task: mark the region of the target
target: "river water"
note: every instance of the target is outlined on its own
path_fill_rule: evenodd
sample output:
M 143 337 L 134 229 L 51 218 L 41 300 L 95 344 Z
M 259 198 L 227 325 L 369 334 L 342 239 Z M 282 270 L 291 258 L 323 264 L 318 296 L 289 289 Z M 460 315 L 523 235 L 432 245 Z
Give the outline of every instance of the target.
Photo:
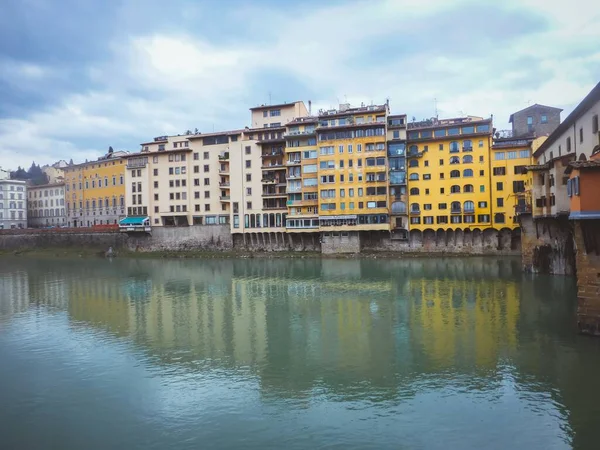
M 37 259 L 0 258 L 0 449 L 265 449 L 269 448 L 446 449 L 450 448 L 531 449 L 598 448 L 600 437 L 600 340 L 575 334 L 576 285 L 572 278 L 523 275 L 518 259 L 473 258 L 467 259 L 354 260 L 287 259 L 173 260 Z

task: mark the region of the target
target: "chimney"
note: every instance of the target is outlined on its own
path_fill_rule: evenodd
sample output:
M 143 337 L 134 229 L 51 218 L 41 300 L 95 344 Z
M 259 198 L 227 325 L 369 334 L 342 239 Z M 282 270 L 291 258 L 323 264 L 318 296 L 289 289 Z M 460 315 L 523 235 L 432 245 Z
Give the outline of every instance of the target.
M 309 116 L 313 115 L 312 114 L 312 101 L 310 100 L 308 100 L 308 104 L 309 108 L 308 107 Z

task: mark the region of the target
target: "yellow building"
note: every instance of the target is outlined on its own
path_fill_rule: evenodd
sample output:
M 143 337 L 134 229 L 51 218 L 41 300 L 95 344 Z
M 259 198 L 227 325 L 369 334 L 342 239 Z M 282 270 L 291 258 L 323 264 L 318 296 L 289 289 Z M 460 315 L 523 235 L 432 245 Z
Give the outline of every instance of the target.
M 389 110 L 389 104 L 352 108 L 347 104 L 342 104 L 338 110 L 320 111 L 317 132 L 319 153 L 318 157 L 319 217 L 321 231 L 343 232 L 369 230 L 390 230 L 388 173 L 386 146 L 386 123 Z
M 117 225 L 119 219 L 125 216 L 125 186 L 124 182 L 125 160 L 121 158 L 126 155 L 126 152 L 109 152 L 98 160 L 70 166 L 64 169 L 65 187 L 65 200 L 67 211 L 67 224 L 71 227 L 90 227 L 96 225 Z
M 287 202 L 288 212 L 286 227 L 288 232 L 315 232 L 319 227 L 318 194 L 318 171 L 317 126 L 319 120 L 315 117 L 301 117 L 287 124 L 285 136 L 286 140 L 285 159 L 287 170 L 287 190 L 288 198 Z
M 409 199 L 410 229 L 424 230 L 429 229 L 437 230 L 487 228 L 491 226 L 491 195 L 490 150 L 492 143 L 492 120 L 469 116 L 465 118 L 445 119 L 441 120 L 435 119 L 408 124 L 408 141 L 407 164 Z

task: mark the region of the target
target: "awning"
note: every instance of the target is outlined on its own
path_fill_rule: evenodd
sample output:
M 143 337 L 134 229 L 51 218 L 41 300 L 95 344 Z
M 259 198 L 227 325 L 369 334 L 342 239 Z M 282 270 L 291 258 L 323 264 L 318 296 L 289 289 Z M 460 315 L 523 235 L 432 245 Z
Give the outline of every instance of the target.
M 120 220 L 119 225 L 122 226 L 142 226 L 144 225 L 144 221 L 148 219 L 148 216 L 136 216 L 134 217 L 125 217 L 124 219 Z

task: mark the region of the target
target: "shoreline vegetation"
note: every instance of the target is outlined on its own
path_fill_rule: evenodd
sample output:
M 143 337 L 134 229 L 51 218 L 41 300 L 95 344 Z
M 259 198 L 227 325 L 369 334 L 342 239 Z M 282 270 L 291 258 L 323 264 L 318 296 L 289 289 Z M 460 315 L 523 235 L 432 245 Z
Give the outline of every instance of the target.
M 498 254 L 478 254 L 458 252 L 441 253 L 437 252 L 420 252 L 416 253 L 410 252 L 380 251 L 340 254 L 325 254 L 313 251 L 273 251 L 269 252 L 261 251 L 234 250 L 226 251 L 195 250 L 183 251 L 158 251 L 138 252 L 121 249 L 116 251 L 116 257 L 125 258 L 154 259 L 225 259 L 229 258 L 250 259 L 261 259 L 265 258 L 282 259 L 304 259 L 311 258 L 334 259 L 373 259 L 416 258 L 424 258 L 435 257 L 439 258 L 454 257 L 480 257 L 485 256 L 498 257 Z M 94 257 L 105 258 L 106 250 L 95 248 L 44 248 L 34 249 L 30 248 L 21 250 L 0 250 L 0 257 L 7 256 L 42 258 L 64 258 L 83 257 L 87 258 Z M 508 257 L 519 257 L 516 255 L 504 255 Z

